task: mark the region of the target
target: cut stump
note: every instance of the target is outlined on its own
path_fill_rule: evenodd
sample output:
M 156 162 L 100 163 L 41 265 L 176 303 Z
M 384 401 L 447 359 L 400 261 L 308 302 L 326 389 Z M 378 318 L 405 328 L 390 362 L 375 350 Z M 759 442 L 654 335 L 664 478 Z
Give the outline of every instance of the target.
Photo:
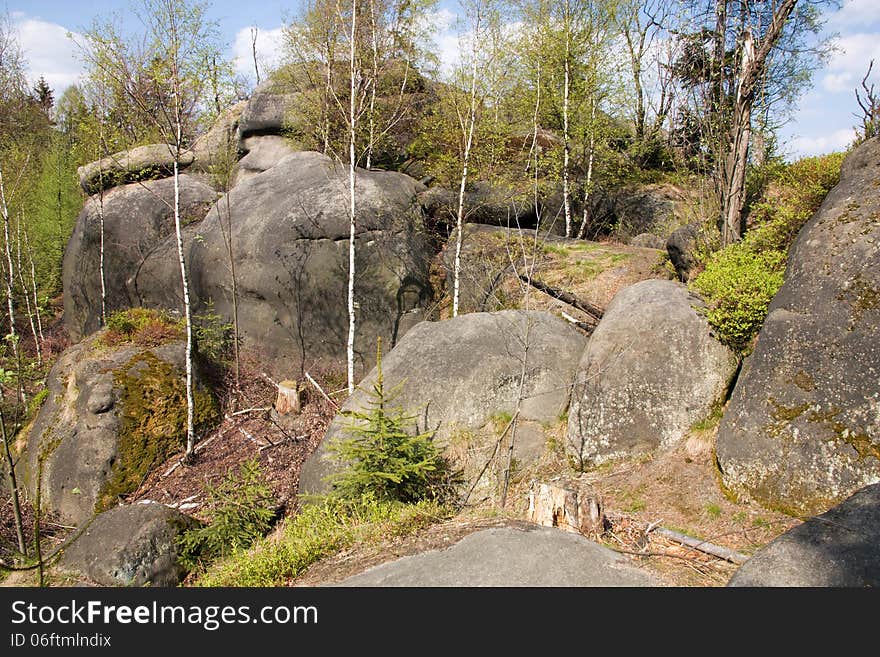
M 600 498 L 590 490 L 579 490 L 574 486 L 540 483 L 533 486 L 529 494 L 529 520 L 539 525 L 557 527 L 565 531 L 587 535 L 599 535 L 605 530 L 605 518 Z

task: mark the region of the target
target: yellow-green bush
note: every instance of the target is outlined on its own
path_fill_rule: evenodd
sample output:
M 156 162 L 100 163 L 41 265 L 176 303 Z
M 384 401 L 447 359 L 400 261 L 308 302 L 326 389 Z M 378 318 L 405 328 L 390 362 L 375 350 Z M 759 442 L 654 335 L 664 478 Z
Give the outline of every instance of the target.
M 408 535 L 435 522 L 449 517 L 452 511 L 434 501 L 423 501 L 416 504 L 403 504 L 396 502 L 380 502 L 373 496 L 367 495 L 357 500 L 344 501 L 334 498 L 326 498 L 319 504 L 306 506 L 299 514 L 287 520 L 281 535 L 261 539 L 249 551 L 239 551 L 215 563 L 195 583 L 200 586 L 235 586 L 242 587 L 283 586 L 304 572 L 307 567 L 321 559 L 359 543 L 374 543 L 384 539 Z
M 713 254 L 708 260 L 704 270 L 692 283 L 692 287 L 702 295 L 707 304 L 706 316 L 721 341 L 740 352 L 747 352 L 764 321 L 769 304 L 782 285 L 789 248 L 800 230 L 818 208 L 827 194 L 838 182 L 844 154 L 836 153 L 820 157 L 806 158 L 790 165 L 768 164 L 763 194 L 750 206 L 749 223 L 750 227 L 743 240 Z

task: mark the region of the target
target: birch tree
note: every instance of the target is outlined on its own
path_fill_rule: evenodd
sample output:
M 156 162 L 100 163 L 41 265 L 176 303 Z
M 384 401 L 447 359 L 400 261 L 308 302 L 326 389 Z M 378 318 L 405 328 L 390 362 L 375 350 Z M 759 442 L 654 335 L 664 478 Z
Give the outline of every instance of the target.
M 144 29 L 143 53 L 131 49 L 120 39 L 106 37 L 117 33 L 111 26 L 97 25 L 86 33 L 85 55 L 87 62 L 93 71 L 115 83 L 115 88 L 124 90 L 128 102 L 149 120 L 164 143 L 168 144 L 173 163 L 173 201 L 168 204 L 174 218 L 176 248 L 182 294 L 186 339 L 186 392 L 187 422 L 185 459 L 191 459 L 195 444 L 194 415 L 193 336 L 192 310 L 184 247 L 180 201 L 180 164 L 183 153 L 196 128 L 199 110 L 208 99 L 210 76 L 206 75 L 205 63 L 220 59 L 218 34 L 216 24 L 207 20 L 205 4 L 188 0 L 145 0 L 138 14 Z M 144 72 L 144 61 L 149 65 Z

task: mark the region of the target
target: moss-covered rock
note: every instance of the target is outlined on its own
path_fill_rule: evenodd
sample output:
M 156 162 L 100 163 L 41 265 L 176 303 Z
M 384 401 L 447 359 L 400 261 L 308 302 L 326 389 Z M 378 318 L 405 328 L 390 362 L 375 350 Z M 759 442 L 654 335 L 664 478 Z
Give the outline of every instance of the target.
M 185 362 L 185 343 L 175 339 L 146 347 L 127 340 L 108 346 L 106 329 L 65 351 L 50 372 L 47 384 L 49 393 L 35 420 L 27 441 L 27 458 L 22 460 L 25 480 L 32 491 L 40 484 L 44 507 L 72 523 L 84 522 L 94 513 L 114 505 L 118 499 L 134 491 L 154 467 L 185 446 L 186 429 Z M 197 381 L 196 402 L 196 426 L 203 430 L 217 419 L 217 406 L 210 392 Z
M 880 481 L 880 306 L 878 302 L 880 286 L 880 196 L 876 193 L 880 174 L 880 140 L 868 140 L 844 161 L 839 182 L 800 232 L 789 255 L 784 284 L 773 299 L 752 356 L 747 359 L 719 429 L 716 453 L 724 484 L 736 494 L 795 515 L 820 514 L 864 486 Z

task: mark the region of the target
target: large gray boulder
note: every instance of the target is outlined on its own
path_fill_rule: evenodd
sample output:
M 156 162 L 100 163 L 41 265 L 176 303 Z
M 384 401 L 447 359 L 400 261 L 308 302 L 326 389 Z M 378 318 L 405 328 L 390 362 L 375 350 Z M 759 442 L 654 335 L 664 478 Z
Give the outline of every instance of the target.
M 524 195 L 520 192 L 491 184 L 483 181 L 477 181 L 466 190 L 464 201 L 465 223 L 482 224 L 515 228 L 534 226 L 540 214 L 546 224 L 552 224 L 554 234 L 559 234 L 560 226 L 564 234 L 564 218 L 554 222 L 549 218 L 560 217 L 561 197 L 553 191 L 542 194 L 538 201 L 539 212 L 536 212 L 534 201 L 530 194 Z M 459 191 L 436 186 L 419 195 L 419 200 L 433 224 L 455 224 L 458 211 Z
M 728 586 L 833 587 L 880 587 L 880 483 L 864 488 L 827 512 L 810 519 L 779 537 L 760 550 L 737 571 L 729 582 Z
M 148 349 L 126 341 L 115 346 L 106 342 L 108 335 L 106 329 L 64 351 L 50 371 L 47 381 L 49 393 L 28 433 L 23 476 L 32 494 L 40 484 L 42 506 L 67 522 L 78 524 L 88 520 L 96 512 L 114 505 L 120 496 L 133 492 L 152 468 L 184 447 L 186 434 L 185 345 L 179 340 Z M 204 427 L 215 418 L 216 404 L 202 385 L 198 384 L 195 397 L 197 425 Z
M 294 92 L 287 90 L 283 84 L 272 79 L 259 85 L 246 104 L 238 123 L 238 134 L 241 141 L 248 137 L 260 135 L 281 135 L 284 129 L 288 114 L 295 106 L 299 96 Z
M 649 184 L 647 185 L 629 185 L 616 190 L 609 196 L 610 211 L 615 219 L 615 231 L 618 237 L 625 240 L 646 232 L 668 235 L 676 223 L 675 212 L 686 198 L 685 192 L 671 184 Z
M 701 224 L 694 222 L 681 227 L 674 231 L 666 241 L 665 246 L 670 259 L 681 281 L 688 282 L 694 277 L 696 268 L 699 263 L 698 251 L 701 244 Z
M 386 390 L 402 383 L 402 389 L 392 403 L 418 417 L 420 429 L 436 429 L 435 439 L 471 481 L 492 454 L 502 431 L 516 409 L 524 354 L 526 373 L 517 425 L 515 456 L 523 467 L 535 462 L 544 451 L 545 441 L 542 425 L 558 423 L 568 404 L 568 397 L 578 358 L 583 350 L 587 338 L 576 329 L 547 312 L 505 311 L 496 313 L 474 313 L 443 321 L 418 323 L 382 360 Z M 300 478 L 300 491 L 304 493 L 326 492 L 330 488 L 323 478 L 340 467 L 327 450 L 328 443 L 338 437 L 344 437 L 348 418 L 338 415 L 331 424 L 321 445 L 304 463 Z M 377 374 L 375 368 L 342 407 L 343 411 L 368 410 L 369 395 L 364 391 L 371 390 Z
M 147 503 L 116 507 L 98 515 L 81 535 L 62 554 L 61 565 L 64 569 L 71 570 L 102 586 L 169 587 L 178 585 L 186 571 L 177 562 L 178 552 L 177 539 L 183 532 L 199 523 L 176 510 L 157 503 Z
M 840 183 L 830 192 L 817 212 L 802 229 L 790 252 L 784 284 L 772 302 L 753 355 L 747 359 L 719 429 L 716 452 L 724 483 L 733 493 L 800 516 L 822 512 L 864 486 L 880 481 L 880 232 L 880 196 L 877 185 L 880 178 L 880 139 L 865 142 L 844 160 Z
M 176 250 L 166 253 L 158 265 L 144 270 L 144 264 L 152 257 L 155 261 L 156 249 L 174 233 L 174 183 L 171 178 L 127 185 L 109 190 L 103 197 L 93 196 L 86 200 L 65 251 L 62 270 L 65 326 L 74 341 L 96 330 L 101 326 L 101 275 L 100 271 L 101 215 L 104 223 L 104 271 L 107 312 L 133 307 L 144 306 L 178 308 L 181 286 Z M 211 188 L 187 175 L 180 175 L 179 180 L 183 223 L 192 224 L 203 218 L 218 195 Z
M 234 164 L 238 157 L 239 146 L 237 133 L 239 121 L 246 105 L 246 101 L 240 101 L 223 111 L 214 122 L 210 129 L 196 140 L 192 147 L 192 151 L 194 158 L 192 169 L 215 175 L 223 175 L 223 169 Z
M 348 321 L 347 296 L 349 246 L 348 170 L 320 153 L 304 152 L 289 155 L 268 170 L 243 180 L 209 212 L 191 243 L 190 266 L 193 293 L 201 303 L 213 302 L 216 311 L 230 320 L 232 316 L 232 289 L 226 235 L 229 222 L 237 279 L 239 327 L 245 346 L 261 351 L 268 361 L 279 360 L 277 371 L 287 374 L 305 361 L 331 360 L 337 363 L 345 359 Z M 360 372 L 374 362 L 377 336 L 383 336 L 386 345 L 393 345 L 402 334 L 409 313 L 426 308 L 432 293 L 429 281 L 429 263 L 433 256 L 423 224 L 423 215 L 414 198 L 423 188 L 417 181 L 399 173 L 359 170 L 357 178 L 356 265 L 355 296 L 359 305 L 355 348 Z
M 405 557 L 376 567 L 340 582 L 341 587 L 421 587 L 428 586 L 451 587 L 614 587 L 659 586 L 660 582 L 653 576 L 638 568 L 621 555 L 584 537 L 555 529 L 536 526 L 532 528 L 507 528 L 487 529 L 473 533 L 451 547 Z
M 256 174 L 264 172 L 278 164 L 282 159 L 296 152 L 294 148 L 286 138 L 278 135 L 251 136 L 244 140 L 242 147 L 246 154 L 239 160 L 235 180 L 236 184 Z
M 583 467 L 620 457 L 648 453 L 679 441 L 694 423 L 710 414 L 714 405 L 722 400 L 737 367 L 736 356 L 712 336 L 708 322 L 696 311 L 703 304 L 682 283 L 650 279 L 625 288 L 614 297 L 581 358 L 569 414 L 567 446 L 574 460 Z
M 114 154 L 100 160 L 79 167 L 77 171 L 81 186 L 87 194 L 93 194 L 123 184 L 167 177 L 173 174 L 174 158 L 174 146 L 170 144 L 150 144 Z M 183 150 L 177 160 L 180 171 L 193 164 L 194 156 L 191 151 Z

